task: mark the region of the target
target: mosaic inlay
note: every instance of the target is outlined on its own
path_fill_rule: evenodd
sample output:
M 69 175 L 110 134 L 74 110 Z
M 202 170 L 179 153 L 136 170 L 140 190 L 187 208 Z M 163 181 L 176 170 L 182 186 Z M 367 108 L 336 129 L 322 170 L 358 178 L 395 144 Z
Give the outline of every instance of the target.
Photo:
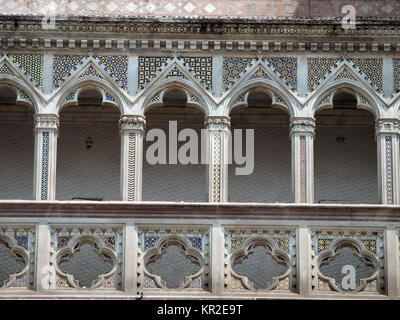
M 322 252 L 322 251 L 327 249 L 330 245 L 332 243 L 332 239 L 318 239 L 318 253 Z
M 400 92 L 400 59 L 393 59 L 393 72 L 394 88 L 395 92 Z
M 128 57 L 124 56 L 95 56 L 95 58 L 104 69 L 104 70 L 110 74 L 110 75 L 115 81 L 122 89 L 127 89 L 127 79 L 128 61 Z
M 113 249 L 115 249 L 116 245 L 116 240 L 115 236 L 109 236 L 101 235 L 101 239 L 105 242 L 105 244 Z
M 215 157 L 213 167 L 213 200 L 217 202 L 221 200 L 220 196 L 221 186 L 220 187 L 221 179 L 221 148 L 221 136 L 217 135 L 214 135 L 214 155 Z
M 377 253 L 377 244 L 375 239 L 363 239 L 362 242 L 368 250 L 375 254 Z
M 369 105 L 371 104 L 370 101 L 363 96 L 361 95 L 359 95 L 360 103 L 365 105 Z
M 128 193 L 128 201 L 134 201 L 135 199 L 135 179 L 136 151 L 136 133 L 129 133 L 128 142 L 128 182 L 127 180 L 128 187 L 127 185 Z
M 27 94 L 23 91 L 21 90 L 17 90 L 18 95 L 18 99 L 23 100 L 30 102 L 31 102 L 31 100 Z
M 304 136 L 300 136 L 300 196 L 301 202 L 306 202 L 306 151 L 306 137 Z
M 347 59 L 347 61 L 351 62 L 358 71 L 361 74 L 376 88 L 378 92 L 382 92 L 383 84 L 383 58 L 372 58 L 370 59 Z
M 189 72 L 193 73 L 197 79 L 199 79 L 201 83 L 205 86 L 208 91 L 212 88 L 212 57 L 183 57 L 183 62 L 184 66 L 188 68 Z
M 0 74 L 2 74 L 6 75 L 15 76 L 15 74 L 14 73 L 6 63 L 3 63 L 0 67 Z
M 82 78 L 83 77 L 94 77 L 102 79 L 101 75 L 92 67 L 94 66 L 89 66 L 81 75 L 80 77 Z
M 165 57 L 139 57 L 138 83 L 138 89 L 142 89 L 150 82 L 152 78 L 156 76 L 156 73 L 162 70 L 162 68 L 166 66 L 168 62 L 171 58 Z
M 228 90 L 235 82 L 237 80 L 241 77 L 241 75 L 245 70 L 246 68 L 251 66 L 253 62 L 253 59 L 247 58 L 224 58 L 223 65 L 223 81 L 225 90 Z
M 392 137 L 390 136 L 386 136 L 385 138 L 386 150 L 386 191 L 387 203 L 389 204 L 393 204 L 393 158 L 392 141 Z
M 18 55 L 13 55 L 13 63 L 18 65 L 18 67 L 24 71 L 25 76 L 29 77 L 30 81 L 35 83 L 36 88 L 41 88 L 43 83 L 43 55 L 29 54 L 20 54 Z
M 347 68 L 344 68 L 335 78 L 334 80 L 340 80 L 345 79 L 352 80 L 356 80 L 356 79 Z
M 88 57 L 89 56 L 54 56 L 53 61 L 53 87 L 56 88 L 60 87 L 64 83 L 66 78 L 70 76 L 73 72 L 77 70 L 79 66 L 83 64 Z
M 275 240 L 277 243 L 280 249 L 284 250 L 288 252 L 289 252 L 289 239 L 287 238 L 275 238 Z
M 74 100 L 75 96 L 75 92 L 71 92 L 66 96 L 65 101 L 70 101 Z
M 201 237 L 188 237 L 188 238 L 191 243 L 193 247 L 199 249 L 201 252 L 203 249 L 203 242 Z
M 48 182 L 49 160 L 49 132 L 43 132 L 42 139 L 42 156 L 41 177 L 41 200 L 47 200 L 48 196 Z
M 297 58 L 269 58 L 265 60 L 268 64 L 268 67 L 271 67 L 275 73 L 279 74 L 280 79 L 282 79 L 294 92 L 297 88 Z
M 177 68 L 175 67 L 173 68 L 169 71 L 165 77 L 166 78 L 174 78 L 172 77 L 179 78 L 185 78 L 184 74 Z
M 315 89 L 334 69 L 338 67 L 339 63 L 340 63 L 344 60 L 340 58 L 308 58 L 308 89 L 310 92 L 315 90 Z
M 271 80 L 271 79 L 268 75 L 262 68 L 258 68 L 258 70 L 250 76 L 249 80 L 260 78 L 267 79 L 267 80 Z
M 28 247 L 28 237 L 26 236 L 16 236 L 15 239 L 17 243 L 17 245 L 23 247 L 27 249 Z
M 153 247 L 159 238 L 160 237 L 149 236 L 145 236 L 144 239 L 144 248 L 145 250 Z
M 233 251 L 240 247 L 244 240 L 245 239 L 239 238 L 231 238 L 231 251 Z

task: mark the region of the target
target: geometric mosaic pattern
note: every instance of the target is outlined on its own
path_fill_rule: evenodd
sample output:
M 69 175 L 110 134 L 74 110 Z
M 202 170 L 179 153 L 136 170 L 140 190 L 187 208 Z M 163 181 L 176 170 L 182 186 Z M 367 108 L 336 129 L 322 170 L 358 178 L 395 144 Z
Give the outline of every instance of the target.
M 326 79 L 327 75 L 331 73 L 333 69 L 337 67 L 339 63 L 344 60 L 340 58 L 308 58 L 308 91 L 310 92 L 314 91 L 321 82 Z
M 110 75 L 122 89 L 127 89 L 127 80 L 128 60 L 128 56 L 93 56 L 99 63 Z
M 395 92 L 400 92 L 400 59 L 396 58 L 397 59 L 393 59 L 393 74 L 394 88 Z
M 334 80 L 340 80 L 345 79 L 352 80 L 356 80 L 355 78 L 347 68 L 344 68 L 335 78 Z
M 132 201 L 136 199 L 134 199 L 135 191 L 135 178 L 136 148 L 136 133 L 129 133 L 128 142 L 128 182 L 127 180 L 128 188 L 128 201 Z
M 188 239 L 191 243 L 193 247 L 199 249 L 201 252 L 203 249 L 203 242 L 201 237 L 188 237 Z
M 90 66 L 81 74 L 80 78 L 85 77 L 94 77 L 102 79 L 101 75 L 92 67 L 94 66 Z
M 15 74 L 14 73 L 6 63 L 3 63 L 0 67 L 0 74 L 2 74 L 6 75 L 15 76 Z
M 54 56 L 53 61 L 53 87 L 56 88 L 60 87 L 65 81 L 65 78 L 71 75 L 75 71 L 76 71 L 79 65 L 83 64 L 85 60 L 89 56 Z
M 241 77 L 241 74 L 246 68 L 251 66 L 253 62 L 253 59 L 249 58 L 224 58 L 223 65 L 223 78 L 224 86 L 225 90 L 228 90 L 235 82 L 237 80 Z
M 30 79 L 30 81 L 34 83 L 37 88 L 41 88 L 43 81 L 43 55 L 31 54 L 19 54 L 17 55 L 13 55 L 13 63 L 17 65 L 19 69 L 23 70 L 24 74 Z
M 183 57 L 183 62 L 184 66 L 188 68 L 188 71 L 194 74 L 196 78 L 200 80 L 200 81 L 205 87 L 209 91 L 212 87 L 212 57 Z
M 273 68 L 274 72 L 275 73 L 279 74 L 280 78 L 290 87 L 293 92 L 297 89 L 297 58 L 278 58 L 270 58 L 266 59 L 267 64 L 268 62 L 268 67 Z
M 271 79 L 268 75 L 262 68 L 258 68 L 258 70 L 252 74 L 249 78 L 249 80 L 255 79 L 257 78 L 261 78 L 269 80 L 271 80 Z
M 149 83 L 152 78 L 155 77 L 156 73 L 160 71 L 163 67 L 167 65 L 168 61 L 172 59 L 171 58 L 165 57 L 139 57 L 138 83 L 138 88 L 142 90 L 145 86 L 145 85 Z
M 392 141 L 392 137 L 390 136 L 386 136 L 385 139 L 385 143 L 386 165 L 386 191 L 387 203 L 389 204 L 393 204 L 393 158 Z
M 184 79 L 185 77 L 183 73 L 175 66 L 170 70 L 169 70 L 165 77 L 166 78 L 182 78 Z
M 351 59 L 347 59 L 347 61 L 351 62 L 360 74 L 364 76 L 364 78 L 370 82 L 372 86 L 374 86 L 378 92 L 382 92 L 383 84 L 383 58 L 361 59 Z
M 47 200 L 48 198 L 48 187 L 49 165 L 49 132 L 43 132 L 42 139 L 42 158 L 41 179 L 41 200 Z

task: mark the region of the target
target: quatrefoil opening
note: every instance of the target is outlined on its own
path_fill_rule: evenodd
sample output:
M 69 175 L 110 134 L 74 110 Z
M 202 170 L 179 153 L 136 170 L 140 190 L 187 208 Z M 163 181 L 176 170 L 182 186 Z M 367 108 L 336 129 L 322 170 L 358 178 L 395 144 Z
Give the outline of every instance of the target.
M 279 284 L 280 281 L 288 277 L 291 271 L 291 258 L 286 252 L 278 247 L 275 241 L 267 237 L 248 238 L 241 247 L 233 252 L 230 259 L 232 276 L 240 280 L 245 289 L 258 291 L 261 290 L 266 291 L 275 289 Z
M 70 286 L 75 288 L 92 289 L 97 288 L 106 282 L 109 277 L 116 273 L 117 265 L 117 258 L 115 252 L 106 246 L 103 240 L 93 235 L 80 235 L 70 240 L 67 247 L 63 248 L 56 253 L 56 270 L 58 274 L 65 278 Z
M 193 280 L 202 276 L 204 272 L 204 258 L 202 253 L 191 245 L 186 239 L 176 236 L 171 236 L 158 240 L 155 247 L 146 252 L 144 259 L 144 270 L 146 275 L 154 280 L 157 286 L 161 288 L 176 289 L 181 289 L 189 287 L 193 281 Z
M 28 271 L 29 267 L 29 256 L 28 252 L 24 249 L 18 246 L 15 240 L 3 234 L 0 234 L 0 288 L 6 288 L 11 286 Z
M 349 238 L 334 240 L 330 246 L 319 255 L 317 260 L 318 274 L 319 278 L 328 282 L 331 289 L 335 291 L 344 293 L 349 292 L 358 292 L 363 291 L 367 284 L 377 278 L 379 273 L 379 263 L 378 258 L 361 243 L 354 239 Z M 349 274 L 348 269 L 354 270 L 355 284 L 355 288 L 350 286 L 346 288 L 342 287 L 342 281 L 347 280 Z

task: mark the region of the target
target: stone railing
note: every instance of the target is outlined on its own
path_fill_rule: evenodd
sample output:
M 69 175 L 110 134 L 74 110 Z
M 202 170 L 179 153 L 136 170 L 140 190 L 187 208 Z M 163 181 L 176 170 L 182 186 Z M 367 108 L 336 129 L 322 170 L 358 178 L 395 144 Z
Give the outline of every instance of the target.
M 332 205 L 184 203 L 71 202 L 0 201 L 0 299 L 27 298 L 61 299 L 74 297 L 87 298 L 149 299 L 154 298 L 178 299 L 263 298 L 294 299 L 298 298 L 383 299 L 398 299 L 400 294 L 400 249 L 399 245 L 400 207 L 377 205 Z

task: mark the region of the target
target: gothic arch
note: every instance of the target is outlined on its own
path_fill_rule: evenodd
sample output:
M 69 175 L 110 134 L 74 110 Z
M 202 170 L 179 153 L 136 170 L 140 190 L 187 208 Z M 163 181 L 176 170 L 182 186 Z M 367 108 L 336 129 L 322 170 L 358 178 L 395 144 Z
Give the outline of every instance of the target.
M 224 104 L 223 110 L 223 114 L 229 115 L 236 106 L 242 105 L 247 106 L 247 97 L 250 92 L 255 89 L 260 89 L 272 97 L 272 105 L 277 107 L 283 110 L 288 113 L 290 117 L 295 116 L 296 112 L 295 107 L 297 104 L 297 102 L 279 86 L 272 82 L 267 80 L 256 79 L 247 82 L 242 86 L 237 87 L 232 91 Z M 241 100 L 241 97 L 245 101 L 238 101 L 238 99 Z
M 34 113 L 39 113 L 40 105 L 42 104 L 41 101 L 40 97 L 37 95 L 33 89 L 22 82 L 17 80 L 13 77 L 6 75 L 1 75 L 0 78 L 0 87 L 4 87 L 2 86 L 8 87 L 14 91 L 19 90 L 20 90 L 28 96 L 30 100 L 30 104 L 33 109 Z
M 194 86 L 192 82 L 184 79 L 165 79 L 158 83 L 147 92 L 141 100 L 140 107 L 140 114 L 144 115 L 149 109 L 155 106 L 162 106 L 162 98 L 164 94 L 168 91 L 172 89 L 177 89 L 184 92 L 187 98 L 187 104 L 194 107 L 198 109 L 206 116 L 211 114 L 213 107 L 212 101 L 205 92 L 203 92 Z
M 320 104 L 321 100 L 322 100 L 329 95 L 333 95 L 337 92 L 344 91 L 351 91 L 353 95 L 357 98 L 358 103 L 356 108 L 364 109 L 371 112 L 376 118 L 381 118 L 383 111 L 381 108 L 381 104 L 379 100 L 375 95 L 371 94 L 369 89 L 358 82 L 356 86 L 353 81 L 345 80 L 341 80 L 326 85 L 323 90 L 322 90 L 315 95 L 310 102 L 310 107 L 309 112 L 311 117 L 315 117 L 316 113 L 320 110 L 326 108 L 332 108 L 332 104 Z M 360 103 L 360 95 L 366 98 L 369 102 L 368 104 L 364 103 L 365 104 Z
M 111 95 L 114 101 L 110 101 L 110 103 L 114 104 L 118 109 L 121 115 L 126 114 L 127 104 L 125 100 L 117 90 L 107 82 L 103 80 L 99 79 L 89 78 L 79 78 L 71 83 L 71 84 L 63 87 L 57 96 L 56 101 L 56 108 L 55 113 L 59 115 L 60 111 L 70 102 L 67 101 L 68 95 L 75 92 L 75 101 L 80 91 L 81 91 L 87 88 L 92 88 L 101 93 L 103 97 L 103 103 L 107 102 L 106 97 L 107 93 Z

